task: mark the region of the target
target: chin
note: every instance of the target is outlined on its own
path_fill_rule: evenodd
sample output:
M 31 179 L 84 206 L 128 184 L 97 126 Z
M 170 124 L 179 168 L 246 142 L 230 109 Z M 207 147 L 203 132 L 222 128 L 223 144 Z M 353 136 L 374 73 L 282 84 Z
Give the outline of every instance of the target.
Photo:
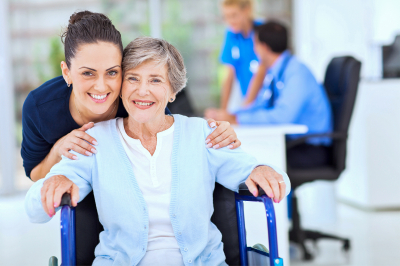
M 92 105 L 90 109 L 91 109 L 91 110 L 94 114 L 101 115 L 107 112 L 108 110 L 109 112 L 110 106 L 107 105 L 99 106 L 98 103 L 96 107 L 96 105 L 94 106 Z M 111 110 L 110 111 L 111 113 Z
M 136 122 L 144 124 L 150 122 L 156 118 L 155 114 L 150 114 L 150 112 L 147 114 L 142 112 L 138 112 L 132 115 L 132 116 L 130 115 Z

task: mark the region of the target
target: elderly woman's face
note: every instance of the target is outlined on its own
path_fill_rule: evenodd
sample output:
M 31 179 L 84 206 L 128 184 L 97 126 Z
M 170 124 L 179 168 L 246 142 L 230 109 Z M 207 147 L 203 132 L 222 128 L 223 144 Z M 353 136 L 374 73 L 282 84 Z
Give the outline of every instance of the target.
M 141 123 L 145 123 L 153 121 L 163 115 L 169 98 L 174 97 L 168 77 L 168 73 L 167 66 L 155 63 L 154 61 L 147 61 L 133 69 L 126 71 L 124 77 L 121 91 L 123 103 L 130 117 L 136 121 Z

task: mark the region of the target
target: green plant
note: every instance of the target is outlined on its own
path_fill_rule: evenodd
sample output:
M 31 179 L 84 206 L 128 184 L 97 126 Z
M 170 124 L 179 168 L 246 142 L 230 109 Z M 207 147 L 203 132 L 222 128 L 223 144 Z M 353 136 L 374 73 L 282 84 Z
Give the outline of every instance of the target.
M 59 37 L 58 36 L 56 37 L 52 37 L 50 40 L 50 45 L 49 58 L 48 58 L 51 71 L 51 73 L 53 77 L 62 75 L 62 73 L 60 65 L 62 61 L 65 61 L 63 46 Z

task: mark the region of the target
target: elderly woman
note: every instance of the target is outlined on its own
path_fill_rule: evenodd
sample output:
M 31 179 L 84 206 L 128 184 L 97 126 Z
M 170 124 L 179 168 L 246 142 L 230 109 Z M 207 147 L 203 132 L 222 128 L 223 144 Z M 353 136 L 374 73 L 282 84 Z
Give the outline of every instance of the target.
M 216 181 L 231 190 L 237 191 L 239 184 L 245 181 L 252 194 L 257 194 L 257 185 L 261 186 L 271 198 L 278 202 L 288 193 L 290 184 L 286 174 L 277 169 L 259 165 L 255 159 L 239 149 L 207 149 L 203 140 L 211 131 L 205 120 L 198 118 L 190 118 L 179 115 L 165 115 L 164 110 L 169 100 L 173 101 L 176 95 L 186 85 L 186 71 L 181 54 L 170 44 L 163 40 L 146 37 L 136 39 L 125 48 L 122 66 L 124 74 L 121 97 L 129 116 L 98 123 L 87 132 L 98 140 L 97 154 L 90 156 L 84 156 L 74 152 L 79 160 L 72 160 L 65 157 L 53 167 L 48 175 L 34 184 L 27 194 L 25 203 L 28 216 L 32 222 L 47 222 L 54 214 L 54 209 L 58 210 L 62 195 L 66 192 L 71 193 L 72 203 L 75 207 L 90 191 L 94 192 L 99 218 L 105 230 L 100 233 L 100 241 L 95 251 L 96 258 L 92 265 L 226 265 L 220 233 L 210 219 L 213 212 L 213 191 Z

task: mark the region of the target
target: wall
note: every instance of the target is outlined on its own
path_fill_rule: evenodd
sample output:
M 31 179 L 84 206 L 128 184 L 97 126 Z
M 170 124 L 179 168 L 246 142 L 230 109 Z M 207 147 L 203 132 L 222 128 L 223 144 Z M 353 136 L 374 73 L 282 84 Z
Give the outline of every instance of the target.
M 293 15 L 294 39 L 296 55 L 302 59 L 312 70 L 321 82 L 323 79 L 326 67 L 332 57 L 343 55 L 351 55 L 362 61 L 362 77 L 370 79 L 375 79 L 381 77 L 381 54 L 380 45 L 392 43 L 395 35 L 400 33 L 400 16 L 397 14 L 400 9 L 400 1 L 394 0 L 337 0 L 333 1 L 309 0 L 297 0 L 293 2 Z

